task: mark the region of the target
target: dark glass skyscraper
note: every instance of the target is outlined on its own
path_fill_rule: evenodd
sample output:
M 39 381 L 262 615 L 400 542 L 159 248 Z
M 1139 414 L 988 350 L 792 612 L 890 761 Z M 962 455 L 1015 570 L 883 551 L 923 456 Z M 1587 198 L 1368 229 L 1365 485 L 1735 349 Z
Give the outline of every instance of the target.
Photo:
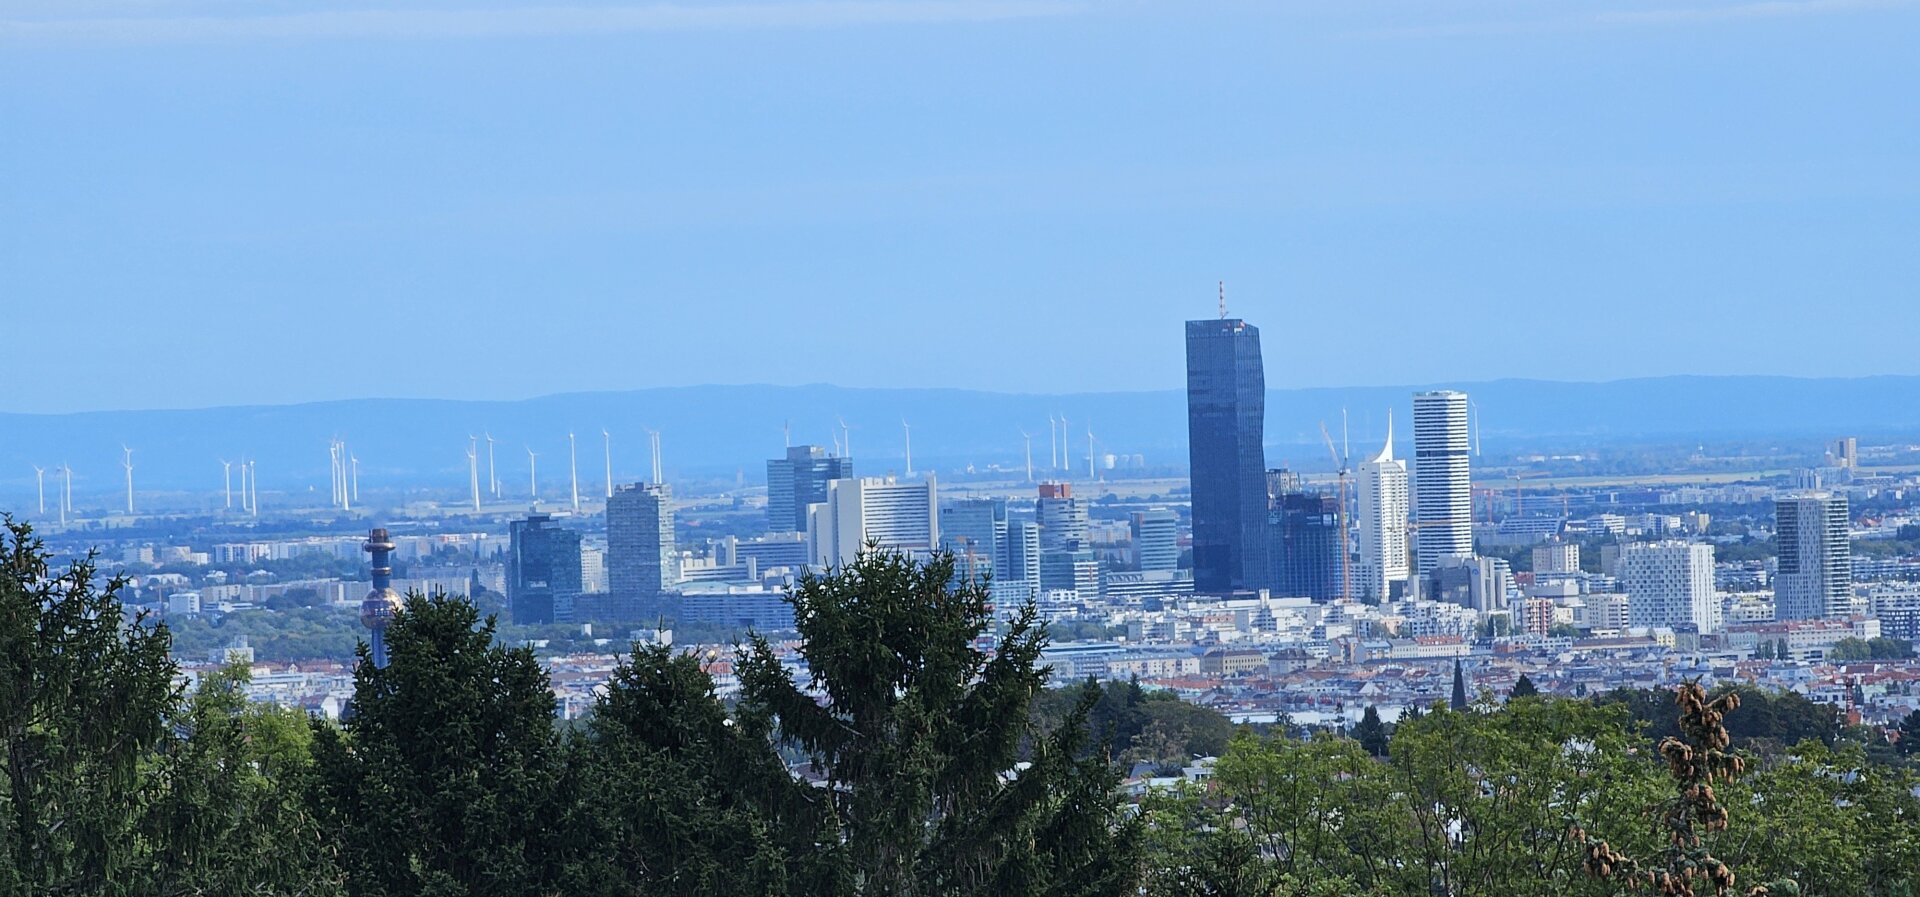
M 510 546 L 507 567 L 507 596 L 511 620 L 518 625 L 573 621 L 573 606 L 582 589 L 581 538 L 580 533 L 556 527 L 548 514 L 532 514 L 526 519 L 510 523 Z
M 1339 507 L 1337 497 L 1298 490 L 1297 488 L 1273 496 L 1270 514 L 1270 546 L 1274 572 L 1270 587 L 1276 595 L 1286 597 L 1309 597 L 1319 602 L 1337 599 L 1341 590 Z
M 1267 523 L 1268 509 L 1264 452 L 1264 377 L 1258 329 L 1237 318 L 1186 322 L 1187 383 L 1195 591 L 1204 594 L 1265 587 L 1269 584 Z
M 773 532 L 805 532 L 807 528 L 808 505 L 827 501 L 829 481 L 854 477 L 852 458 L 830 455 L 820 446 L 792 446 L 787 448 L 786 457 L 767 461 L 768 493 L 768 531 Z

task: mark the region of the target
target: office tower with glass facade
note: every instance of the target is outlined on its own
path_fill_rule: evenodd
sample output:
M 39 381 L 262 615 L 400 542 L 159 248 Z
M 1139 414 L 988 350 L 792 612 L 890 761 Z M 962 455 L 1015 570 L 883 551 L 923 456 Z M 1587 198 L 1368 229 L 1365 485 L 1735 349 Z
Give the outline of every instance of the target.
M 573 621 L 573 604 L 582 590 L 581 534 L 555 526 L 550 515 L 533 513 L 528 518 L 511 522 L 506 577 L 509 617 L 517 624 L 535 624 Z
M 785 457 L 767 461 L 768 499 L 768 532 L 806 532 L 808 506 L 826 501 L 829 481 L 854 477 L 852 458 L 829 455 L 825 448 L 810 446 L 788 446 Z
M 1271 589 L 1276 597 L 1308 597 L 1320 602 L 1339 598 L 1342 586 L 1340 554 L 1345 542 L 1339 528 L 1338 497 L 1303 491 L 1287 491 L 1273 497 L 1269 531 L 1272 541 L 1270 557 L 1274 565 Z
M 1186 362 L 1195 591 L 1203 595 L 1266 587 L 1271 572 L 1267 555 L 1268 501 L 1263 443 L 1265 387 L 1258 328 L 1238 319 L 1186 321 Z
M 902 482 L 894 478 L 849 478 L 830 481 L 826 500 L 809 506 L 808 533 L 810 561 L 817 567 L 833 567 L 852 563 L 870 542 L 881 548 L 924 558 L 940 545 L 936 478 L 929 476 L 924 479 Z
M 1139 571 L 1172 571 L 1178 568 L 1179 549 L 1177 544 L 1178 532 L 1178 516 L 1174 510 L 1166 508 L 1152 508 L 1135 512 L 1131 515 L 1131 534 L 1135 564 Z

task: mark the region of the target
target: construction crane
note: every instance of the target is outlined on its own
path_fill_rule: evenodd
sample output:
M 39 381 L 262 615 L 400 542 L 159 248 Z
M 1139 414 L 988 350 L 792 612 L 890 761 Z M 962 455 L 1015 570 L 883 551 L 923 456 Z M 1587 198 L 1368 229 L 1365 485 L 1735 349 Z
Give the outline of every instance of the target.
M 1348 466 L 1331 438 L 1326 425 L 1322 421 L 1320 430 L 1336 469 L 1338 486 L 1339 540 L 1342 568 L 1342 587 L 1341 602 L 1351 600 L 1351 551 L 1348 543 L 1349 535 L 1346 505 Z

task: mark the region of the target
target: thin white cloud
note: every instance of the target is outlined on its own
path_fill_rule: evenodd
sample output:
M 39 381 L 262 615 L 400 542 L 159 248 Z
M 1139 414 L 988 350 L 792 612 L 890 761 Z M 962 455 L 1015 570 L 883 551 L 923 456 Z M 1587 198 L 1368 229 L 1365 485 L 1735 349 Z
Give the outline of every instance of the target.
M 1753 0 L 1755 1 L 1633 10 L 1609 10 L 1526 19 L 1447 23 L 1373 32 L 1381 36 L 1464 36 L 1563 32 L 1614 28 L 1671 26 L 1842 14 L 1914 7 L 1920 0 Z
M 1058 0 L 806 0 L 802 2 L 710 5 L 655 4 L 642 6 L 535 6 L 488 9 L 358 9 L 255 15 L 134 16 L 86 18 L 0 19 L 0 41 L 42 43 L 181 43 L 188 42 L 365 38 L 408 39 L 567 36 L 691 30 L 781 29 L 983 22 L 1068 15 L 1085 10 L 1085 3 Z

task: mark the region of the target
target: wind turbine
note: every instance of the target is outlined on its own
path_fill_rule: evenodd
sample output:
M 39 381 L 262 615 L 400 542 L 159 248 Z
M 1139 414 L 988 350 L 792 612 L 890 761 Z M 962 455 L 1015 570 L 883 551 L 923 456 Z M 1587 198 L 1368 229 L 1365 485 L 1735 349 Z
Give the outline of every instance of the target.
M 127 490 L 127 514 L 134 515 L 133 470 L 132 457 L 133 451 L 123 445 L 124 458 L 122 463 L 125 471 Z
M 608 430 L 603 427 L 603 449 L 605 460 L 606 492 L 607 499 L 613 497 L 614 485 L 611 468 L 611 457 L 610 434 Z
M 660 436 L 660 432 L 649 428 L 645 430 L 649 435 L 651 454 L 651 467 L 652 481 L 655 486 L 663 483 Z
M 230 510 L 232 506 L 232 490 L 231 473 L 232 463 L 224 459 L 220 459 L 223 469 L 223 484 L 225 499 L 225 508 Z
M 257 460 L 246 461 L 247 467 L 247 481 L 250 494 L 250 510 L 252 515 L 257 518 L 259 514 L 257 486 Z
M 1470 405 L 1472 412 L 1472 418 L 1474 442 L 1474 456 L 1477 458 L 1481 456 L 1481 433 L 1480 418 L 1478 412 L 1477 402 L 1470 401 Z
M 786 447 L 791 447 L 791 423 L 789 419 L 783 422 L 783 439 Z
M 579 511 L 580 504 L 577 465 L 577 456 L 576 441 L 574 432 L 568 431 L 571 490 L 572 494 L 572 509 L 576 515 Z
M 905 440 L 905 466 L 906 476 L 910 479 L 913 475 L 913 470 L 911 458 L 911 435 L 910 424 L 903 418 L 902 423 Z
M 1050 454 L 1049 469 L 1057 469 L 1059 465 L 1057 448 L 1058 436 L 1057 432 L 1058 422 L 1055 415 L 1049 413 L 1049 444 Z
M 71 477 L 72 471 L 69 464 L 63 461 L 61 466 L 64 482 L 61 505 L 61 524 L 65 525 L 71 512 Z
M 342 510 L 350 510 L 352 498 L 349 488 L 348 461 L 350 454 L 345 441 L 339 441 L 339 448 L 340 482 L 339 484 Z
M 44 517 L 44 477 L 45 469 L 35 465 L 33 469 L 36 471 L 36 479 L 38 491 L 38 514 Z
M 843 434 L 843 446 L 844 456 L 848 458 L 852 458 L 850 435 L 850 428 L 845 421 L 843 417 L 836 417 Z
M 531 502 L 533 506 L 537 507 L 538 500 L 537 483 L 537 470 L 536 465 L 537 453 L 527 446 L 526 450 L 529 460 L 529 471 Z
M 353 456 L 350 452 L 349 457 L 351 472 L 351 494 L 352 500 L 358 501 L 357 481 L 358 465 L 357 456 Z
M 1020 432 L 1023 438 L 1026 464 L 1026 475 L 1028 484 L 1033 482 L 1033 467 L 1031 445 L 1031 435 L 1026 432 L 1022 427 L 1018 432 Z
M 248 462 L 243 458 L 239 465 L 241 475 L 240 488 L 243 512 L 250 512 L 250 501 L 248 497 L 248 487 L 249 477 Z
M 1089 424 L 1086 432 L 1088 444 L 1089 477 L 1091 481 L 1097 482 L 1098 479 L 1095 467 L 1095 438 Z
M 1063 414 L 1059 416 L 1060 426 L 1060 441 L 1061 449 L 1059 462 L 1057 466 L 1058 470 L 1067 470 L 1070 466 L 1070 432 L 1068 418 Z
M 469 460 L 471 501 L 474 509 L 477 513 L 481 508 L 480 490 L 477 472 L 477 451 L 478 439 L 470 434 L 470 442 L 467 454 Z
M 500 485 L 495 466 L 494 439 L 488 432 L 484 435 L 488 448 L 489 472 L 489 485 L 492 496 L 497 501 L 500 497 Z

